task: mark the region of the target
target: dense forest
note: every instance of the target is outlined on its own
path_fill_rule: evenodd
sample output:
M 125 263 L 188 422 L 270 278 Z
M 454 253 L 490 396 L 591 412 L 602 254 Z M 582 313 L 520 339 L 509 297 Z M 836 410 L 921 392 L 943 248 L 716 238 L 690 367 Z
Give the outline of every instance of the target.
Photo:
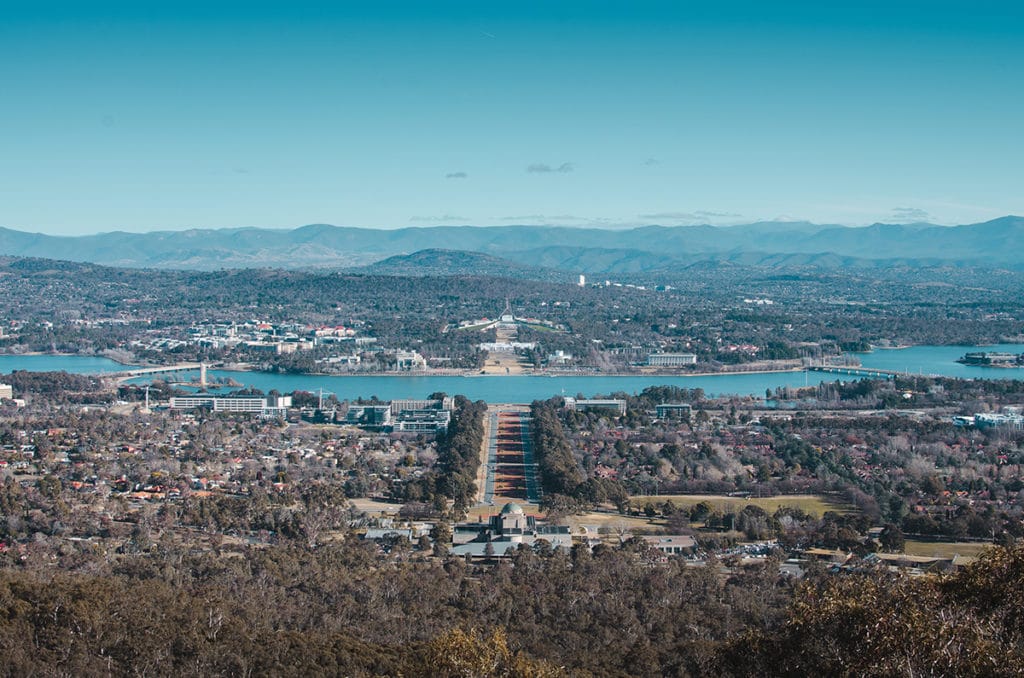
M 1024 547 L 993 550 L 974 565 L 952 575 L 908 579 L 868 568 L 841 577 L 811 573 L 801 583 L 781 578 L 772 566 L 732 571 L 687 567 L 682 560 L 658 564 L 642 546 L 631 542 L 618 549 L 576 550 L 570 553 L 521 548 L 509 563 L 468 566 L 459 559 L 382 561 L 371 544 L 350 540 L 314 548 L 298 544 L 232 553 L 195 553 L 167 543 L 145 555 L 105 556 L 71 544 L 61 550 L 59 570 L 47 564 L 50 554 L 0 552 L 0 637 L 5 675 L 490 675 L 507 676 L 570 675 L 782 676 L 789 675 L 1021 675 L 1024 644 Z

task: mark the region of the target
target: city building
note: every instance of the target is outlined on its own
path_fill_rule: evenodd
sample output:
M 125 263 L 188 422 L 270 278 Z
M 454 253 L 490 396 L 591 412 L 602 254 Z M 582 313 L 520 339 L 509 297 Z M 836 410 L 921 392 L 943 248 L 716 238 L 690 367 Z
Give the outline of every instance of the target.
M 536 347 L 536 343 L 532 342 L 484 342 L 477 345 L 477 349 L 488 352 L 505 352 L 512 353 L 518 350 L 531 350 Z
M 454 398 L 450 396 L 446 396 L 442 399 L 407 399 L 391 400 L 390 405 L 392 415 L 398 415 L 407 410 L 452 410 L 454 406 Z
M 216 412 L 230 412 L 253 413 L 265 416 L 277 416 L 285 414 L 292 403 L 292 396 L 225 396 L 193 395 L 189 396 L 171 397 L 170 402 L 170 408 L 176 410 L 187 410 L 199 408 L 208 408 Z
M 613 411 L 621 415 L 625 414 L 626 410 L 626 401 L 619 399 L 577 399 L 570 397 L 564 398 L 566 408 L 578 411 Z
M 13 399 L 13 389 L 12 385 L 0 383 L 0 399 Z
M 656 406 L 656 415 L 659 419 L 676 418 L 687 415 L 691 412 L 692 408 L 691 404 L 681 403 L 664 403 Z
M 382 404 L 376 404 L 372 405 L 350 405 L 346 414 L 345 423 L 358 426 L 370 428 L 378 428 L 390 425 L 392 420 L 392 411 L 390 405 Z
M 1024 416 L 1016 413 L 983 413 L 974 415 L 974 424 L 978 429 L 995 428 L 1006 428 L 1018 430 L 1024 429 Z
M 451 411 L 439 409 L 422 409 L 418 410 L 403 410 L 392 422 L 392 430 L 402 432 L 442 432 L 447 430 L 451 417 Z

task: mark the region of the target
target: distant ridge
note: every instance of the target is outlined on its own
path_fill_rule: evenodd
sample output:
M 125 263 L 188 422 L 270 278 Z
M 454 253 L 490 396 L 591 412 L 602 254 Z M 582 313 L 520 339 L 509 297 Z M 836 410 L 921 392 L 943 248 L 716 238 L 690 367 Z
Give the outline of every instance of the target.
M 1008 216 L 982 223 L 948 227 L 925 224 L 877 224 L 860 228 L 793 222 L 763 222 L 725 227 L 704 225 L 667 227 L 655 225 L 623 230 L 550 226 L 440 226 L 381 230 L 314 224 L 290 230 L 243 228 L 130 233 L 116 232 L 77 237 L 44 235 L 0 228 L 0 255 L 61 259 L 123 267 L 210 270 L 225 268 L 323 268 L 339 270 L 364 267 L 393 258 L 425 251 L 434 253 L 417 259 L 391 261 L 386 266 L 441 270 L 443 260 L 458 270 L 492 266 L 530 277 L 555 270 L 593 274 L 633 273 L 671 269 L 704 261 L 771 266 L 788 264 L 829 268 L 905 265 L 945 265 L 1024 269 L 1024 217 Z M 505 261 L 461 260 L 444 252 L 473 252 Z
M 419 276 L 469 275 L 484 275 L 519 279 L 523 278 L 566 282 L 570 280 L 570 274 L 564 271 L 520 264 L 501 258 L 479 253 L 456 250 L 426 249 L 407 255 L 397 255 L 374 263 L 364 267 L 349 269 L 349 272 L 384 275 Z

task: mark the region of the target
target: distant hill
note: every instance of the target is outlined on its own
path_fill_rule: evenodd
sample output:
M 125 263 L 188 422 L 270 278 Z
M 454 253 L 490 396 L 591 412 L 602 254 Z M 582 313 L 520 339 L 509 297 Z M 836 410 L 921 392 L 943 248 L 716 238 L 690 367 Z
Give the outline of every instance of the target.
M 376 262 L 367 266 L 349 269 L 349 272 L 383 275 L 407 276 L 484 275 L 507 278 L 544 280 L 566 282 L 570 280 L 571 274 L 564 271 L 520 264 L 504 259 L 480 253 L 455 250 L 427 249 L 408 255 L 399 255 Z
M 291 230 L 248 228 L 137 233 L 114 232 L 80 237 L 47 236 L 0 228 L 0 255 L 52 258 L 117 266 L 207 270 L 256 267 L 350 269 L 374 264 L 418 270 L 441 270 L 447 265 L 471 269 L 492 266 L 518 276 L 549 274 L 546 269 L 594 275 L 670 270 L 704 261 L 731 262 L 746 265 L 797 265 L 830 268 L 937 264 L 1024 268 L 1024 217 L 1009 216 L 983 223 L 949 227 L 926 224 L 880 224 L 859 228 L 796 222 L 762 222 L 731 227 L 697 226 L 648 226 L 623 230 L 545 226 L 446 226 L 381 230 L 315 224 Z M 449 253 L 457 251 L 495 256 L 496 260 L 458 258 Z M 405 260 L 387 260 L 426 251 L 431 253 Z
M 679 258 L 637 249 L 555 246 L 550 247 L 508 252 L 504 256 L 513 261 L 522 263 L 531 262 L 542 267 L 559 270 L 607 274 L 637 273 L 671 267 L 680 264 Z

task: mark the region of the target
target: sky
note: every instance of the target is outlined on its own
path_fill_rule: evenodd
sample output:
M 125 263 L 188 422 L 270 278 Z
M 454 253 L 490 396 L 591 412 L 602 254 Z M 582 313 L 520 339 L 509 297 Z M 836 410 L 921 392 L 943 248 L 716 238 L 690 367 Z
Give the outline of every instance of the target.
M 782 2 L 727 0 L 699 2 L 589 1 L 359 2 L 64 2 L 0 0 L 0 227 L 55 234 L 237 227 L 291 228 L 313 223 L 380 228 L 458 224 L 549 224 L 614 227 L 791 220 L 858 226 L 875 222 L 961 224 L 1024 212 L 1024 2 L 980 0 Z

